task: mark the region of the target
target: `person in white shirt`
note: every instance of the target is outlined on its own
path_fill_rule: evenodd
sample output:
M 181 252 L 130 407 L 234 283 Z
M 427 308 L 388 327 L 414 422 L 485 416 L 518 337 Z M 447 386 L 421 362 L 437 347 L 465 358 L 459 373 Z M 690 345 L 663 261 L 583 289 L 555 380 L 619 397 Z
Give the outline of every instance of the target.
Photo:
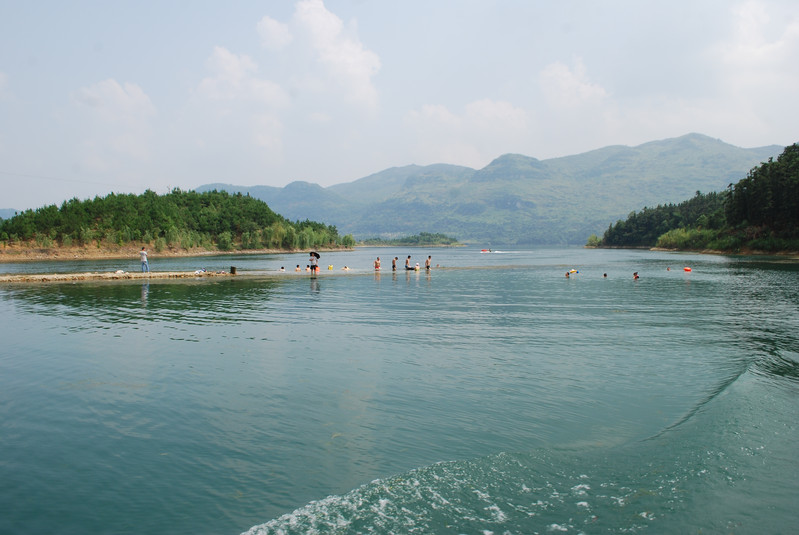
M 142 247 L 141 251 L 139 252 L 141 260 L 141 271 L 144 272 L 148 272 L 149 274 L 149 267 L 147 253 L 145 247 Z

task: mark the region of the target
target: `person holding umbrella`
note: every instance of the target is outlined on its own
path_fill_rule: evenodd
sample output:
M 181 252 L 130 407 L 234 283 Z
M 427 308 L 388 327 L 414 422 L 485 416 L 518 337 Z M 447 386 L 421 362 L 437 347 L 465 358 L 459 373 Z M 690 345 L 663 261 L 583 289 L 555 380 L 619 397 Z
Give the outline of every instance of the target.
M 310 255 L 310 260 L 311 272 L 315 274 L 317 274 L 319 270 L 318 261 L 320 257 L 320 255 L 316 252 L 311 252 Z

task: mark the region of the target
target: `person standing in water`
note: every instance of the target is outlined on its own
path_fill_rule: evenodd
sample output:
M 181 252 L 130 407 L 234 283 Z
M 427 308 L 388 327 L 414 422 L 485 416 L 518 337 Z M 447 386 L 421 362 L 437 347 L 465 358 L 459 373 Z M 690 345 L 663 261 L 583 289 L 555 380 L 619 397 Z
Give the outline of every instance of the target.
M 310 264 L 311 272 L 313 273 L 317 273 L 318 271 L 318 261 L 315 255 L 311 253 L 310 258 Z
M 429 255 L 425 262 L 425 269 L 429 271 L 431 268 L 431 255 Z
M 397 267 L 396 264 L 398 260 L 398 257 L 394 257 L 394 258 L 392 261 L 392 271 L 396 271 Z
M 377 257 L 374 263 L 374 269 L 377 271 L 379 271 L 381 267 L 381 264 L 380 257 Z
M 405 269 L 408 270 L 412 270 L 414 269 L 412 265 L 411 267 L 411 255 L 408 255 L 408 256 L 405 262 Z
M 147 252 L 145 247 L 142 247 L 141 251 L 139 253 L 141 261 L 141 272 L 145 272 L 149 273 L 149 268 Z

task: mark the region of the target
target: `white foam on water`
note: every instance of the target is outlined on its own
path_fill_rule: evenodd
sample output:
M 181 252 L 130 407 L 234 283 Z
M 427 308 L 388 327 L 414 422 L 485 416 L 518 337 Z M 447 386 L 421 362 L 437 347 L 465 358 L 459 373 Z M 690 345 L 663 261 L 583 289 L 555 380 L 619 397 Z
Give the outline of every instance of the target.
M 580 484 L 575 486 L 571 489 L 573 493 L 577 495 L 582 496 L 586 495 L 588 490 L 590 490 L 590 486 L 585 484 Z

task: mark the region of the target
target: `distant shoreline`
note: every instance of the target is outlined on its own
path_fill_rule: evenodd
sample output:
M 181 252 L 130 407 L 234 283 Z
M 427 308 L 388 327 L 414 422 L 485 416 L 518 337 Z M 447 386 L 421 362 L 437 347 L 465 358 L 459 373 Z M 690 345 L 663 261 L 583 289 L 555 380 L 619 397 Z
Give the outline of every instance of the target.
M 778 251 L 774 252 L 745 249 L 738 251 L 730 251 L 707 249 L 681 249 L 641 246 L 583 246 L 588 249 L 629 250 L 645 250 L 665 252 L 678 252 L 702 254 L 715 255 L 742 256 L 770 256 L 785 257 L 799 260 L 799 251 Z
M 456 248 L 467 247 L 470 245 L 461 243 L 457 244 L 365 244 L 357 243 L 353 248 Z
M 15 245 L 6 247 L 0 246 L 0 263 L 51 261 L 107 260 L 130 260 L 138 262 L 141 246 L 132 247 L 128 246 L 121 246 L 117 248 L 97 248 L 93 246 L 81 247 L 59 247 L 41 248 Z M 214 249 L 195 248 L 191 249 L 165 249 L 159 252 L 147 246 L 148 255 L 151 259 L 162 258 L 185 258 L 215 256 L 308 253 L 311 249 L 288 250 L 284 249 L 254 249 L 222 251 Z M 371 245 L 357 244 L 353 247 L 327 248 L 313 249 L 322 252 L 350 251 L 360 248 L 402 247 L 415 248 L 457 248 L 467 246 L 463 244 L 453 245 L 434 244 L 430 245 Z
M 728 251 L 708 249 L 695 250 L 691 249 L 677 249 L 653 247 L 648 249 L 652 251 L 673 252 L 682 252 L 717 255 L 740 256 L 771 256 L 786 257 L 794 259 L 799 259 L 799 251 L 774 251 L 774 252 L 745 249 L 738 251 Z
M 123 259 L 138 262 L 140 247 L 123 246 L 116 249 L 85 247 L 63 247 L 41 248 L 18 246 L 8 246 L 0 248 L 0 263 L 50 261 L 65 261 L 117 259 Z M 222 251 L 199 248 L 189 249 L 165 249 L 159 252 L 147 247 L 148 254 L 151 259 L 164 258 L 183 258 L 213 256 L 244 255 L 273 254 L 291 254 L 307 252 L 310 249 L 295 250 L 273 249 L 255 249 Z M 347 248 L 320 248 L 316 250 L 327 252 L 353 249 Z

